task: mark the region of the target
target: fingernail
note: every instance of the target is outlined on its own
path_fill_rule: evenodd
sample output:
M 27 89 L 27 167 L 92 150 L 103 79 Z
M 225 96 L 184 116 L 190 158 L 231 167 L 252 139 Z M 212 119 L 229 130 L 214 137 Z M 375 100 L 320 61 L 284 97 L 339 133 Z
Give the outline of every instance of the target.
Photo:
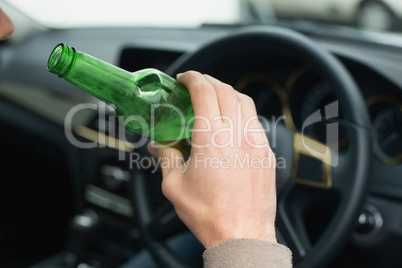
M 180 77 L 181 75 L 182 77 L 183 73 L 179 73 L 176 75 L 176 79 L 179 79 Z

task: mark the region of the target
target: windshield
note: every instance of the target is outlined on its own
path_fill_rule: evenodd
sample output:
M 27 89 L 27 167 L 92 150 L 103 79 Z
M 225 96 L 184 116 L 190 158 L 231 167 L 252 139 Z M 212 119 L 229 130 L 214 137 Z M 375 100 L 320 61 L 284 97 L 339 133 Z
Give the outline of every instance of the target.
M 23 12 L 42 25 L 52 28 L 91 27 L 110 27 L 121 26 L 125 27 L 138 26 L 161 27 L 198 27 L 205 24 L 269 24 L 278 23 L 283 25 L 312 26 L 341 26 L 345 28 L 352 28 L 371 31 L 393 33 L 401 32 L 402 26 L 402 0 L 302 0 L 204 0 L 200 1 L 178 0 L 144 0 L 140 1 L 130 0 L 71 0 L 62 2 L 53 0 L 7 0 L 7 2 Z
M 42 25 L 51 28 L 90 27 L 128 27 L 132 26 L 183 27 L 197 27 L 205 23 L 216 23 L 229 24 L 238 23 L 239 13 L 239 6 L 234 4 L 238 0 L 204 0 L 200 1 L 178 0 L 112 0 L 70 0 L 66 1 L 44 0 L 8 0 L 9 3 Z

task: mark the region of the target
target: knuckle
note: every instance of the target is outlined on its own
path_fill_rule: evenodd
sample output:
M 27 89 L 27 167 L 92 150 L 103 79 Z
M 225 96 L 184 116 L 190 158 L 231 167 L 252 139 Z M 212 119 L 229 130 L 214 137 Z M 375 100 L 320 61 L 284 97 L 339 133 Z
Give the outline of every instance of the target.
M 183 75 L 191 77 L 191 78 L 196 76 L 200 76 L 202 74 L 197 71 L 191 70 L 188 71 L 186 71 Z
M 240 97 L 242 102 L 244 102 L 249 103 L 254 105 L 254 100 L 249 96 L 242 93 L 241 92 Z
M 234 96 L 234 91 L 233 87 L 228 84 L 224 83 L 222 83 L 219 88 L 219 90 L 225 91 L 225 93 L 232 93 Z
M 216 94 L 215 90 L 210 85 L 201 83 L 199 84 L 198 84 L 193 88 L 194 92 L 197 96 L 198 97 L 203 98 L 207 98 L 213 96 L 217 95 Z

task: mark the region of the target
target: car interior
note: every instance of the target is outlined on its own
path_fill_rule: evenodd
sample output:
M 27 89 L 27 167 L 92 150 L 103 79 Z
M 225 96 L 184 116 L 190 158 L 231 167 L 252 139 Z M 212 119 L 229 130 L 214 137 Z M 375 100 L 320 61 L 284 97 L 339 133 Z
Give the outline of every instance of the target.
M 249 21 L 262 13 L 244 1 L 238 1 L 248 9 L 245 23 L 202 23 L 198 26 L 96 25 L 53 27 L 38 22 L 11 1 L 0 1 L 0 6 L 15 23 L 15 34 L 8 39 L 0 42 L 0 147 L 3 171 L 0 190 L 0 268 L 33 267 L 31 268 L 202 267 L 202 246 L 181 221 L 161 191 L 162 175 L 145 146 L 131 146 L 142 137 L 125 129 L 117 119 L 114 110 L 87 93 L 49 72 L 46 65 L 50 53 L 57 44 L 63 43 L 131 72 L 147 68 L 156 68 L 172 76 L 190 69 L 209 74 L 253 98 L 277 159 L 277 185 L 278 205 L 276 221 L 277 240 L 292 250 L 294 267 L 402 267 L 402 32 L 381 32 L 300 20 Z M 36 7 L 46 10 L 46 5 Z

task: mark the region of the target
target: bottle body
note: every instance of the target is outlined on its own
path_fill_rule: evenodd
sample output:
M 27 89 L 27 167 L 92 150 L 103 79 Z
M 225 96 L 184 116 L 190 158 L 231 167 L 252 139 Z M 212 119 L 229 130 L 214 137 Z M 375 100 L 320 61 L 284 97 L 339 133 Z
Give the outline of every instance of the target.
M 172 141 L 190 138 L 194 117 L 190 96 L 186 88 L 164 73 L 155 69 L 146 69 L 131 73 L 120 68 L 69 47 L 64 44 L 59 44 L 52 52 L 48 61 L 48 70 L 115 108 L 116 112 L 121 123 L 129 130 L 157 141 Z

